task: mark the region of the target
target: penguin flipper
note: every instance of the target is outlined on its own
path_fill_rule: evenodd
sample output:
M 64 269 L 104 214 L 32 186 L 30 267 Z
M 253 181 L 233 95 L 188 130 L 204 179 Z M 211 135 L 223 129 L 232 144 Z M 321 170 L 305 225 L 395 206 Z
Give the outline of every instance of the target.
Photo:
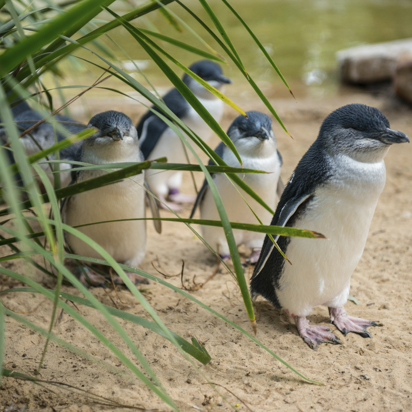
M 145 186 L 146 200 L 149 206 L 153 218 L 160 218 L 160 213 L 157 201 L 156 200 L 153 196 L 153 193 L 147 181 L 145 180 L 144 184 Z M 162 222 L 159 220 L 153 220 L 154 227 L 157 233 L 161 234 L 162 230 Z
M 151 153 L 157 144 L 164 131 L 169 127 L 161 118 L 156 115 L 156 113 L 163 113 L 157 108 L 152 105 L 152 109 L 145 113 L 145 114 L 139 122 L 136 127 L 138 135 L 140 148 L 144 156 L 144 159 L 148 159 Z M 184 117 L 190 109 L 190 106 L 178 90 L 174 88 L 167 93 L 163 98 L 163 100 L 167 107 L 180 119 Z
M 206 194 L 208 187 L 209 187 L 206 179 L 205 178 L 201 188 L 198 193 L 194 204 L 190 215 L 190 219 L 192 219 L 198 206 L 200 206 L 200 204 L 204 198 L 204 197 Z
M 190 218 L 193 218 L 193 216 L 197 208 L 203 200 L 208 188 L 208 184 L 206 179 L 205 179 L 200 190 L 199 191 L 190 215 Z M 219 155 L 222 158 L 225 146 L 225 145 L 222 141 L 215 149 L 215 153 Z M 209 167 L 217 164 L 211 159 L 209 159 L 208 163 Z M 211 173 L 211 177 L 213 178 L 215 173 Z
M 313 195 L 313 191 L 309 193 L 304 193 L 299 196 L 293 197 L 286 202 L 282 208 L 279 215 L 277 222 L 274 222 L 274 218 L 270 224 L 273 225 L 285 227 L 290 219 L 295 213 L 299 207 Z M 255 279 L 260 273 L 264 267 L 267 261 L 275 248 L 275 246 L 271 240 L 268 236 L 266 236 L 259 259 L 257 263 L 253 274 L 251 280 Z M 279 239 L 279 235 L 274 237 L 275 243 Z

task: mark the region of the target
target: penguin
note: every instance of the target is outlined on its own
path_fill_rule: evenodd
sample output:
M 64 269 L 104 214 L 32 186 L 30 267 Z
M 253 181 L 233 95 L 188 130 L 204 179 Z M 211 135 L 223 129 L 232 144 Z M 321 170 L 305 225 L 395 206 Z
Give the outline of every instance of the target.
M 322 233 L 327 240 L 290 237 L 275 237 L 278 245 L 292 263 L 292 266 L 281 256 L 267 235 L 264 240 L 262 251 L 251 279 L 250 289 L 253 300 L 260 294 L 277 308 L 286 310 L 293 318 L 300 336 L 313 350 L 322 342 L 337 344 L 342 342 L 325 326 L 309 324 L 307 317 L 315 306 L 324 305 L 329 309 L 330 320 L 343 335 L 352 332 L 364 337 L 372 337 L 366 328 L 379 325 L 370 321 L 349 316 L 343 308 L 348 298 L 351 277 L 363 253 L 373 215 L 386 178 L 384 158 L 392 144 L 410 142 L 404 133 L 390 129 L 389 121 L 378 109 L 361 104 L 349 104 L 336 110 L 326 117 L 320 129 L 318 137 L 300 161 L 285 188 L 271 223 L 273 225 L 313 230 Z
M 55 144 L 55 133 L 59 142 L 67 137 L 55 129 L 51 123 L 44 122 L 27 134 L 23 136 L 20 141 L 28 157 Z M 44 118 L 40 113 L 30 108 L 25 101 L 12 108 L 15 122 L 18 130 L 22 133 Z M 54 119 L 62 125 L 68 131 L 72 134 L 76 134 L 86 129 L 86 126 L 66 116 L 59 115 L 55 115 Z M 71 165 L 68 163 L 60 163 L 59 168 L 60 168 L 61 186 L 63 187 L 68 185 L 71 179 L 71 173 L 70 175 Z M 60 151 L 60 159 L 72 160 L 73 147 L 70 146 Z M 40 165 L 48 175 L 49 179 L 53 182 L 54 178 L 52 167 L 50 164 L 44 163 Z M 0 131 L 0 137 L 2 141 L 7 142 L 6 130 L 3 127 Z M 47 158 L 54 159 L 54 153 Z M 11 160 L 14 164 L 14 157 L 10 157 Z
M 140 146 L 145 159 L 150 160 L 162 157 L 167 157 L 169 163 L 187 163 L 186 153 L 179 136 L 162 120 L 152 111 L 148 111 L 137 124 Z M 167 171 L 149 170 L 146 178 L 155 195 L 160 199 L 160 207 L 177 211 L 182 210 L 178 203 L 191 203 L 195 200 L 194 196 L 182 194 L 179 190 L 182 180 L 182 171 Z M 202 139 L 207 142 L 212 134 L 212 130 L 189 104 L 175 87 L 163 97 L 163 101 L 169 109 Z M 189 88 L 218 123 L 222 119 L 224 103 L 187 74 L 183 74 L 182 80 Z M 222 68 L 217 64 L 208 60 L 202 60 L 192 64 L 189 69 L 218 90 L 222 91 L 224 86 L 231 83 L 230 79 L 222 74 Z M 154 111 L 159 111 L 154 106 Z
M 103 221 L 138 218 L 145 218 L 145 190 L 144 173 L 114 183 L 64 199 L 61 207 L 62 221 L 68 225 L 73 226 Z M 96 115 L 91 118 L 87 127 L 93 127 L 97 129 L 97 133 L 83 140 L 82 144 L 76 153 L 75 160 L 96 165 L 126 162 L 140 162 L 144 160 L 139 147 L 139 143 L 136 129 L 130 118 L 123 113 L 111 110 Z M 79 228 L 80 231 L 95 241 L 107 251 L 117 262 L 133 267 L 138 267 L 144 258 L 146 249 L 146 225 L 144 220 L 106 223 Z M 68 251 L 83 256 L 95 258 L 102 258 L 95 250 L 74 235 L 66 232 L 65 237 Z M 72 185 L 107 173 L 102 170 L 80 170 L 72 171 Z M 88 274 L 89 280 L 82 272 L 81 281 L 86 285 L 88 280 L 95 286 L 103 286 L 105 282 L 105 277 L 90 270 Z M 126 273 L 134 283 L 148 283 L 147 279 L 131 272 Z M 120 277 L 116 276 L 115 283 L 121 283 Z
M 283 189 L 283 185 L 280 175 L 282 163 L 282 158 L 277 148 L 277 142 L 272 129 L 272 121 L 266 114 L 256 111 L 247 111 L 247 118 L 241 115 L 234 120 L 226 133 L 234 144 L 243 162 L 243 167 L 260 170 L 268 172 L 268 174 L 246 174 L 242 176 L 244 182 L 250 186 L 271 208 L 275 209 Z M 241 190 L 241 197 L 237 189 L 224 174 L 214 174 L 213 178 L 222 200 L 230 221 L 244 223 L 257 224 L 259 223 L 249 207 L 250 206 L 264 224 L 269 225 L 273 215 Z M 215 204 L 214 198 L 205 179 L 203 185 L 199 192 L 190 216 L 192 217 L 199 206 L 201 219 L 214 220 L 220 220 L 219 214 Z M 265 234 L 235 229 L 233 232 L 237 246 L 243 244 L 253 251 L 247 261 L 252 264 L 256 263 L 260 253 Z M 230 258 L 229 248 L 222 228 L 210 226 L 201 226 L 202 236 L 211 247 L 218 252 L 222 259 Z M 222 142 L 216 147 L 215 151 L 225 162 L 228 166 L 239 167 L 241 166 L 231 150 Z M 214 164 L 211 160 L 208 164 Z M 246 198 L 246 203 L 242 196 Z

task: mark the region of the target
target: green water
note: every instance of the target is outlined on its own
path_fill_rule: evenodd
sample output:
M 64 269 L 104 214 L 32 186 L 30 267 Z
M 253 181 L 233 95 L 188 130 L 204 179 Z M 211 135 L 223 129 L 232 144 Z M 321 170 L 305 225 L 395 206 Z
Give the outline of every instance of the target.
M 335 59 L 335 52 L 341 49 L 367 43 L 374 43 L 412 37 L 412 1 L 407 0 L 232 0 L 231 3 L 246 21 L 261 41 L 291 85 L 303 90 L 304 94 L 334 94 L 338 88 L 337 65 Z M 243 27 L 220 0 L 209 0 L 210 4 L 227 31 L 247 69 L 258 82 L 272 85 L 276 88 L 282 87 L 278 77 Z M 152 24 L 162 33 L 201 48 L 205 47 L 185 28 L 182 33 L 178 33 L 157 11 L 151 15 L 149 20 L 140 19 L 137 24 L 148 29 Z M 145 60 L 149 58 L 122 27 L 111 32 L 112 37 L 126 49 L 132 59 Z M 221 51 L 219 47 L 200 25 L 176 4 L 171 4 L 169 8 L 181 17 L 207 41 L 216 50 Z M 168 44 L 160 44 L 185 64 L 195 61 L 197 57 Z M 186 0 L 185 3 L 197 14 L 212 27 L 214 27 L 197 0 Z M 236 81 L 240 82 L 242 78 L 233 63 L 224 68 L 225 72 Z M 153 63 L 144 71 L 156 81 L 162 75 Z M 117 56 L 122 60 L 127 59 L 117 51 Z

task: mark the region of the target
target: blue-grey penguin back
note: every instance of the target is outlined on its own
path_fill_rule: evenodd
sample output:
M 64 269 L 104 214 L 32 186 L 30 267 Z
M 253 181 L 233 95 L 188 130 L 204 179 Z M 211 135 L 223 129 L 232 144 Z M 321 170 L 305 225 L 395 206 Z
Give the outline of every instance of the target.
M 148 158 L 159 140 L 161 136 L 168 127 L 168 125 L 154 113 L 150 110 L 148 110 L 136 126 L 140 143 L 140 147 L 144 157 L 146 160 Z M 179 119 L 183 119 L 190 109 L 190 105 L 176 88 L 172 88 L 163 98 L 165 104 Z M 170 120 L 169 116 L 168 116 L 163 113 L 156 107 L 152 106 L 153 112 L 161 113 Z

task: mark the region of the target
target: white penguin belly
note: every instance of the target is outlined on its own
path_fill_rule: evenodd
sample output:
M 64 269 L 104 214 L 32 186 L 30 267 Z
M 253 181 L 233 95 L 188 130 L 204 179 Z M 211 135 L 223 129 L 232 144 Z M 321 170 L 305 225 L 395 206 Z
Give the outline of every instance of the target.
M 190 158 L 190 152 L 186 147 L 187 157 L 182 142 L 180 138 L 171 128 L 167 128 L 160 138 L 155 147 L 148 158 L 150 160 L 162 157 L 166 157 L 169 163 L 188 163 L 187 159 Z M 148 182 L 154 193 L 166 196 L 171 188 L 179 188 L 181 184 L 182 172 L 178 171 L 148 170 L 146 176 Z M 201 138 L 207 142 L 212 134 L 212 130 L 191 106 L 188 113 L 182 120 L 185 124 L 197 134 Z M 223 102 L 218 99 L 209 100 L 199 98 L 200 101 L 215 119 L 218 123 L 222 117 L 223 109 Z
M 269 225 L 273 215 L 265 209 L 242 190 L 233 186 L 225 175 L 218 174 L 213 178 L 218 189 L 230 221 L 242 223 L 259 224 L 256 218 L 249 208 L 242 196 L 246 199 L 250 206 L 265 225 Z M 270 170 L 273 172 L 267 175 L 259 174 L 244 174 L 243 181 L 247 184 L 274 210 L 278 201 L 276 189 L 280 173 L 280 166 L 276 152 L 275 157 L 264 159 L 244 159 L 244 167 L 260 170 Z M 222 255 L 229 255 L 229 250 L 224 232 L 222 228 L 209 226 L 202 226 L 202 234 L 205 240 L 216 250 Z M 262 246 L 265 235 L 266 234 L 235 229 L 233 231 L 235 239 L 237 245 L 245 244 L 248 248 L 258 248 Z M 210 190 L 208 190 L 202 203 L 200 209 L 201 219 L 220 220 L 213 196 Z M 237 167 L 238 165 L 229 157 L 228 165 Z M 242 195 L 239 194 L 238 189 Z
M 213 132 L 211 129 L 195 110 L 191 106 L 188 113 L 183 120 L 186 125 L 190 128 L 203 140 L 204 140 L 207 144 Z M 203 99 L 199 97 L 198 98 L 199 101 L 218 123 L 219 123 L 222 117 L 223 111 L 223 102 L 219 99 Z
M 102 221 L 137 218 L 145 217 L 145 194 L 143 186 L 145 176 L 141 174 L 112 185 L 106 186 L 71 197 L 67 202 L 63 212 L 64 222 L 71 226 Z M 116 222 L 90 226 L 78 229 L 95 241 L 107 251 L 117 262 L 127 264 L 134 267 L 140 264 L 144 257 L 146 245 L 146 226 L 145 221 L 129 221 L 125 222 Z M 102 258 L 97 252 L 85 243 L 73 235 L 66 233 L 66 240 L 73 252 L 77 254 L 94 258 Z
M 294 227 L 313 230 L 317 231 L 325 235 L 327 239 L 317 239 L 291 238 L 286 250 L 286 256 L 291 260 L 292 264 L 284 263 L 284 268 L 276 293 L 282 307 L 288 310 L 292 314 L 298 316 L 307 316 L 316 305 L 325 305 L 335 307 L 345 304 L 348 296 L 351 276 L 357 265 L 362 255 L 370 226 L 380 193 L 383 189 L 385 181 L 385 167 L 383 162 L 365 165 L 362 176 L 362 166 L 346 171 L 347 175 L 339 177 L 336 182 L 332 181 L 322 188 L 316 190 L 315 198 L 298 220 L 294 223 Z

